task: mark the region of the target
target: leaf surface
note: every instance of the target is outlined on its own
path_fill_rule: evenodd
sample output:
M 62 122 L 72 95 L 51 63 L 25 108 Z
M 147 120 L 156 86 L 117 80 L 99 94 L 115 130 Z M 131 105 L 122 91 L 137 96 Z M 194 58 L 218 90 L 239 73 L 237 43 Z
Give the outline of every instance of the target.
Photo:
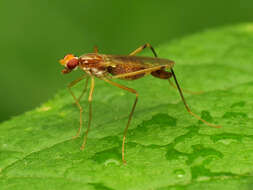
M 251 175 L 253 171 L 253 62 L 253 24 L 242 24 L 240 25 L 209 30 L 162 45 L 156 49 L 159 56 L 177 61 L 174 69 L 181 87 L 188 90 L 205 92 L 198 95 L 185 94 L 186 99 L 193 112 L 200 115 L 208 121 L 223 126 L 218 129 L 209 127 L 198 121 L 187 113 L 177 91 L 171 87 L 167 81 L 154 78 L 150 76 L 134 81 L 116 81 L 137 90 L 139 94 L 139 100 L 128 132 L 126 148 L 126 155 L 127 165 L 123 165 L 121 161 L 121 145 L 124 130 L 135 96 L 97 79 L 95 83 L 95 88 L 93 102 L 93 120 L 85 151 L 80 150 L 83 138 L 72 139 L 79 126 L 79 112 L 66 88 L 62 90 L 52 99 L 35 110 L 26 113 L 0 125 L 0 190 L 32 189 L 78 189 L 94 190 L 155 189 L 159 190 L 172 189 L 250 189 L 253 185 Z M 81 101 L 84 108 L 84 127 L 87 127 L 88 111 L 87 94 Z M 81 93 L 84 83 L 78 85 L 74 89 L 75 94 Z M 152 55 L 146 51 L 145 55 Z

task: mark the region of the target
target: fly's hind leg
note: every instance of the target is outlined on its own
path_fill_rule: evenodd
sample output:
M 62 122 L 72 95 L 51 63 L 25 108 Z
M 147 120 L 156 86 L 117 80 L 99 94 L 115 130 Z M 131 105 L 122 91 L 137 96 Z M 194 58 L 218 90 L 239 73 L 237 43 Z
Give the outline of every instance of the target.
M 135 109 L 138 99 L 138 95 L 137 91 L 131 88 L 129 88 L 125 86 L 119 84 L 109 80 L 105 78 L 103 78 L 104 81 L 112 85 L 127 91 L 136 95 L 136 97 L 131 111 L 129 116 L 127 124 L 124 130 L 123 138 L 122 143 L 122 160 L 124 164 L 126 164 L 125 155 L 125 142 L 128 129 L 129 126 Z
M 167 71 L 164 71 L 164 68 L 163 70 L 154 72 L 155 73 L 150 73 L 154 76 L 162 79 L 168 79 L 168 80 L 170 84 L 173 88 L 177 89 L 177 85 L 176 87 L 170 79 L 170 77 L 166 78 L 168 76 L 172 76 L 171 72 L 169 75 L 164 73 Z M 156 52 L 152 46 L 148 43 L 147 43 L 142 46 L 141 46 L 131 53 L 128 55 L 133 56 L 139 53 L 145 49 L 146 47 L 150 48 L 154 56 L 154 57 L 158 57 Z M 181 89 L 183 92 L 191 94 L 200 94 L 204 92 L 201 91 L 197 92 L 193 92 L 189 90 Z M 164 75 L 166 76 L 163 76 Z
M 204 93 L 202 92 L 204 91 L 199 91 L 195 92 L 185 89 L 181 88 L 182 92 L 184 92 L 190 94 L 196 95 Z M 173 88 L 177 89 L 177 86 L 173 84 L 173 83 L 169 78 L 168 80 L 170 84 Z
M 215 125 L 206 121 L 197 115 L 198 114 L 193 113 L 186 102 L 181 89 L 178 83 L 174 72 L 172 68 L 170 68 L 171 72 L 168 72 L 162 69 L 161 70 L 157 70 L 150 73 L 155 77 L 163 79 L 167 79 L 171 82 L 169 79 L 172 77 L 174 78 L 176 84 L 175 88 L 178 89 L 179 92 L 182 100 L 188 113 L 195 117 L 197 119 L 201 121 L 207 125 L 211 127 L 220 128 L 220 126 Z M 173 82 L 172 84 L 174 85 Z
M 169 81 L 169 79 L 172 75 L 172 73 L 165 71 L 165 67 L 163 68 L 159 69 L 161 70 L 156 70 L 152 72 L 151 73 L 152 76 L 163 79 L 168 79 Z M 143 46 L 141 46 L 131 53 L 128 55 L 133 56 L 139 53 L 145 49 L 146 47 L 150 48 L 155 58 L 156 56 L 157 58 L 157 54 L 153 47 L 148 43 L 144 44 Z
M 150 48 L 155 57 L 157 57 L 157 55 L 153 47 L 148 43 L 144 44 L 143 46 L 141 46 L 131 53 L 128 55 L 133 56 L 137 54 L 144 50 L 146 47 Z
M 69 91 L 75 101 L 75 103 L 77 106 L 80 112 L 80 120 L 79 124 L 80 122 L 79 128 L 77 134 L 72 138 L 75 138 L 79 136 L 80 134 L 80 133 L 82 126 L 82 115 L 83 109 L 79 102 L 80 97 L 78 98 L 76 98 L 76 97 L 71 89 L 72 87 L 82 80 L 88 76 L 86 75 L 84 75 L 79 78 L 75 80 L 70 83 L 69 82 L 68 89 Z
M 185 106 L 185 107 L 189 114 L 190 114 L 197 119 L 201 121 L 207 125 L 211 127 L 219 128 L 222 127 L 208 122 L 203 119 L 196 114 L 192 112 L 187 103 L 186 102 L 181 89 L 179 85 L 174 72 L 172 68 L 170 69 L 173 77 L 176 84 L 176 86 L 180 94 L 182 100 Z
M 155 77 L 163 79 L 167 79 L 171 82 L 169 79 L 173 76 L 174 80 L 175 80 L 176 86 L 174 86 L 179 92 L 182 100 L 188 113 L 195 117 L 197 119 L 201 121 L 207 125 L 211 127 L 220 128 L 220 126 L 215 125 L 206 121 L 197 115 L 198 114 L 193 113 L 186 102 L 181 89 L 178 83 L 174 72 L 172 68 L 170 68 L 171 72 L 168 72 L 164 70 L 159 70 L 151 72 L 151 74 Z M 172 84 L 174 85 L 173 82 Z
M 175 81 L 176 85 L 186 109 L 188 112 L 190 114 L 197 119 L 203 122 L 207 125 L 213 127 L 219 128 L 221 126 L 215 125 L 204 120 L 200 117 L 191 111 L 185 100 L 181 89 L 179 86 L 178 82 L 177 82 L 175 74 L 170 64 L 166 64 L 168 65 L 164 65 L 156 66 L 138 71 L 133 71 L 135 72 L 121 74 L 110 77 L 113 78 L 124 78 L 134 76 L 140 74 L 145 74 L 149 73 L 156 77 L 163 79 L 168 79 L 172 77 L 172 75 Z M 122 159 L 125 164 L 126 162 L 124 156 L 124 147 L 127 130 L 129 126 L 138 98 L 138 93 L 133 89 L 126 87 L 114 82 L 104 78 L 103 80 L 117 87 L 121 88 L 130 92 L 136 94 L 136 99 L 132 108 L 127 125 L 124 132 L 122 147 Z M 166 69 L 170 68 L 172 72 L 168 72 L 164 69 L 168 68 Z

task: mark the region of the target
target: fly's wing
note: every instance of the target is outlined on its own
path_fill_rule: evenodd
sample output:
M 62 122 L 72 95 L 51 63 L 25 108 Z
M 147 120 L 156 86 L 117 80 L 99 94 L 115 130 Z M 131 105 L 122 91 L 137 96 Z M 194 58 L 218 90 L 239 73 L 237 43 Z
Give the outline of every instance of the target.
M 170 60 L 166 59 L 152 57 L 136 56 L 130 56 L 112 55 L 106 55 L 104 61 L 105 59 L 105 64 L 111 65 L 112 66 L 116 66 L 121 64 L 143 68 L 150 68 L 156 66 L 166 65 L 168 69 L 169 68 L 172 68 L 174 64 L 174 62 Z
M 149 57 L 133 56 L 129 56 L 109 55 L 105 55 L 104 59 L 106 66 L 108 72 L 113 75 L 120 75 L 130 73 L 132 73 L 146 69 L 148 69 L 159 66 L 164 66 L 167 68 L 172 68 L 174 62 L 166 59 L 154 58 Z M 134 80 L 132 79 L 137 79 L 144 76 L 150 73 L 146 73 L 142 72 L 141 73 L 127 77 L 127 76 L 123 79 Z

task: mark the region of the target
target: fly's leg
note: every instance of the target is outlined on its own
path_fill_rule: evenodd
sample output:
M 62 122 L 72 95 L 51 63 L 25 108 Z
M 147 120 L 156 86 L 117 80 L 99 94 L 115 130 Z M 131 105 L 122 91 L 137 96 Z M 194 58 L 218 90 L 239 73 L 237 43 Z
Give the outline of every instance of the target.
M 200 117 L 191 111 L 189 107 L 186 102 L 181 89 L 178 83 L 174 72 L 172 68 L 170 68 L 171 72 L 168 72 L 164 70 L 161 70 L 153 71 L 151 74 L 155 77 L 163 79 L 167 79 L 171 82 L 169 79 L 173 76 L 173 77 L 175 81 L 176 85 L 175 87 L 173 83 L 172 82 L 173 87 L 178 89 L 182 100 L 184 104 L 186 109 L 188 112 L 189 113 L 197 119 L 201 121 L 207 125 L 211 127 L 220 128 L 220 126 L 215 125 L 208 122 L 204 120 Z
M 133 56 L 139 53 L 145 49 L 146 47 L 150 48 L 155 57 L 157 57 L 157 55 L 153 47 L 148 43 L 147 43 L 142 46 L 136 49 L 136 50 L 129 54 L 131 56 Z
M 82 126 L 82 115 L 83 109 L 79 102 L 79 98 L 78 100 L 72 91 L 71 88 L 75 85 L 82 80 L 88 76 L 86 75 L 84 75 L 79 78 L 73 81 L 68 85 L 68 89 L 75 101 L 75 103 L 77 106 L 80 112 L 80 124 L 77 134 L 72 138 L 75 138 L 79 136 L 80 134 L 80 133 Z
M 201 121 L 207 125 L 213 127 L 220 128 L 220 126 L 215 125 L 208 122 L 204 120 L 200 117 L 191 111 L 184 98 L 182 91 L 184 91 L 193 94 L 199 94 L 203 92 L 193 92 L 185 90 L 181 90 L 181 88 L 180 88 L 173 70 L 171 67 L 167 66 L 167 68 L 169 68 L 171 69 L 171 73 L 164 70 L 166 67 L 163 67 L 159 69 L 154 69 L 151 73 L 153 76 L 164 79 L 168 79 L 169 82 L 171 86 L 178 89 L 182 100 L 188 113 L 189 113 L 197 119 Z M 149 47 L 153 53 L 156 58 L 157 56 L 157 55 L 153 47 L 148 43 L 146 43 L 146 44 L 138 48 L 129 55 L 135 55 L 143 50 L 147 47 Z M 122 75 L 125 76 L 122 78 L 129 76 L 126 74 L 125 74 L 120 75 L 118 75 L 114 78 L 120 78 L 123 76 Z M 170 81 L 170 77 L 173 76 L 174 80 L 175 80 L 176 86 Z M 145 69 L 144 70 L 138 71 L 137 70 L 138 74 L 139 74 L 143 73 L 140 71 L 147 72 L 148 72 L 149 69 Z M 130 73 L 129 72 L 130 76 L 131 76 L 135 75 Z M 153 69 L 151 68 L 150 68 L 151 71 Z M 155 68 L 154 66 L 153 68 Z M 158 66 L 157 68 L 159 68 Z M 169 78 L 166 78 L 167 77 Z
M 84 88 L 80 96 L 77 98 L 77 99 L 79 103 L 81 99 L 85 93 L 87 89 L 89 78 L 89 76 L 86 80 Z
M 172 75 L 174 79 L 175 80 L 176 86 L 180 94 L 182 100 L 188 113 L 195 117 L 197 119 L 201 121 L 207 125 L 211 127 L 220 128 L 220 126 L 216 125 L 213 124 L 206 121 L 200 117 L 196 114 L 192 112 L 186 102 L 181 89 L 178 83 L 174 72 L 170 65 L 168 64 L 169 65 L 156 66 L 146 69 L 129 73 L 116 75 L 111 78 L 123 78 L 140 74 L 158 73 L 161 72 L 163 79 L 166 79 L 165 71 L 162 69 L 170 68 L 171 70 L 171 74 L 169 71 L 167 74 L 168 80 Z M 156 76 L 159 78 L 160 78 L 158 75 Z M 163 70 L 163 72 L 160 71 Z
M 87 130 L 86 130 L 84 138 L 83 143 L 80 149 L 83 150 L 84 150 L 87 140 L 88 133 L 90 129 L 92 117 L 92 97 L 94 89 L 95 83 L 93 75 L 91 78 L 91 83 L 89 95 L 88 101 L 89 103 L 89 117 Z
M 103 78 L 103 80 L 112 85 L 127 91 L 136 95 L 136 97 L 131 111 L 129 116 L 127 124 L 124 130 L 123 138 L 122 143 L 122 160 L 124 164 L 126 164 L 125 155 L 125 142 L 128 129 L 129 126 L 135 109 L 138 99 L 138 95 L 137 91 L 131 88 L 129 88 L 125 86 L 119 84 L 109 80 L 105 78 Z
M 144 50 L 146 47 L 150 48 L 154 56 L 154 57 L 158 57 L 156 52 L 152 46 L 148 43 L 144 44 L 143 46 L 141 46 L 131 53 L 128 55 L 132 56 L 137 54 Z M 199 94 L 203 93 L 202 91 L 196 92 L 188 91 L 190 90 L 181 89 L 183 92 L 191 94 Z M 170 84 L 173 88 L 177 89 L 177 88 L 170 79 L 169 77 L 168 80 Z
M 174 79 L 178 90 L 180 94 L 182 100 L 188 113 L 195 117 L 197 119 L 201 121 L 207 125 L 211 127 L 219 128 L 222 126 L 215 125 L 206 121 L 191 111 L 189 107 L 186 102 L 181 89 L 178 83 L 174 72 L 172 68 L 170 69 L 172 74 L 172 75 Z
M 97 54 L 98 52 L 98 47 L 96 46 L 94 46 L 94 53 Z
M 167 64 L 167 68 L 170 68 L 171 72 L 168 72 L 164 70 L 166 67 L 166 66 L 161 67 L 163 68 L 156 67 L 152 67 L 148 69 L 143 69 L 145 70 L 138 71 L 138 74 L 141 74 L 141 71 L 148 70 L 152 70 L 151 74 L 155 77 L 163 79 L 167 79 L 171 82 L 169 79 L 173 76 L 174 80 L 175 80 L 176 86 L 172 83 L 174 87 L 178 89 L 182 100 L 184 104 L 187 111 L 193 116 L 197 119 L 201 121 L 207 125 L 211 127 L 220 128 L 220 126 L 215 125 L 208 122 L 204 120 L 200 117 L 191 111 L 189 107 L 186 102 L 181 89 L 178 83 L 174 72 L 172 68 L 168 65 Z M 122 74 L 123 75 L 117 75 L 118 77 L 116 78 L 121 78 L 120 76 L 124 75 L 125 78 L 128 74 L 130 74 L 127 76 L 131 76 L 134 73 L 137 73 L 135 72 L 131 72 L 133 73 Z
M 196 95 L 201 94 L 204 92 L 202 91 L 194 92 L 189 90 L 183 89 L 181 87 L 182 92 L 184 92 L 190 94 Z M 173 84 L 173 83 L 169 78 L 168 80 L 170 84 L 173 88 L 177 89 L 177 86 Z

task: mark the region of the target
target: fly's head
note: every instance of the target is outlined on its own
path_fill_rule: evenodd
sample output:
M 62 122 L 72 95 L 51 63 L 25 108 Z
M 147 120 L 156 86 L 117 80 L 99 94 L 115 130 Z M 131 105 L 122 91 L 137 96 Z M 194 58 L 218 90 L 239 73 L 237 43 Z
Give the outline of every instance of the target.
M 79 64 L 79 58 L 74 56 L 73 54 L 67 54 L 64 58 L 59 61 L 61 65 L 63 65 L 65 67 L 62 71 L 63 75 L 64 74 L 71 72 L 71 71 L 76 69 Z

